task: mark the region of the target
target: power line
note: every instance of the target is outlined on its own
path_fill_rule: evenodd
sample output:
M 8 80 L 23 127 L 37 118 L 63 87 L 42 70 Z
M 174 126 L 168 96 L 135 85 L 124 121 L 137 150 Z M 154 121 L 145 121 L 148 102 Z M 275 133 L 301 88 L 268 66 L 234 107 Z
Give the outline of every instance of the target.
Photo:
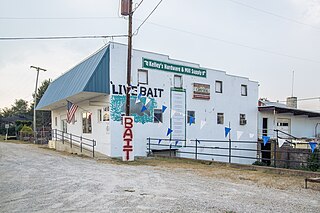
M 257 51 L 279 56 L 291 58 L 295 59 L 300 60 L 306 61 L 314 63 L 320 63 L 320 61 L 318 60 L 311 59 L 297 56 L 289 55 L 284 53 L 280 53 L 275 51 L 268 50 L 261 48 L 251 46 L 244 44 L 239 43 L 232 41 L 227 40 L 205 35 L 192 32 L 176 28 L 170 27 L 163 25 L 158 24 L 150 22 L 146 22 L 149 24 L 164 28 L 179 32 L 185 33 L 188 34 L 195 36 L 217 41 L 231 45 L 238 46 L 250 49 Z
M 320 28 L 317 27 L 307 23 L 302 22 L 298 20 L 297 20 L 287 17 L 281 15 L 268 11 L 252 6 L 235 0 L 229 0 L 229 1 L 242 6 L 245 7 L 258 11 L 262 13 L 264 13 L 275 17 L 281 19 L 291 22 L 296 23 L 294 24 L 304 25 L 312 28 L 318 30 L 320 30 Z
M 109 17 L 103 16 L 99 17 L 100 16 L 96 17 L 0 17 L 0 20 L 75 20 L 92 19 L 119 19 L 122 17 Z
M 56 36 L 38 37 L 0 37 L 0 40 L 52 40 L 69 39 L 93 39 L 108 38 L 112 38 L 127 37 L 127 35 L 100 35 L 94 36 L 95 35 L 91 36 Z
M 164 0 L 160 0 L 159 2 L 154 8 L 151 12 L 144 20 L 134 32 L 133 35 L 137 35 L 139 30 L 142 26 L 148 19 L 158 7 L 162 2 Z
M 138 9 L 143 2 L 145 0 L 141 0 L 137 5 L 136 3 L 135 9 L 134 7 L 133 13 Z

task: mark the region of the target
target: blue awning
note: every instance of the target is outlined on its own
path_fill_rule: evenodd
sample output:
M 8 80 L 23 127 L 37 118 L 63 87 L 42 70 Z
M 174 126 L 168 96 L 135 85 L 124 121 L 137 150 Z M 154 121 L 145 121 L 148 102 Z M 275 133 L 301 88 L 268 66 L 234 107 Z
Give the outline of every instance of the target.
M 106 46 L 70 70 L 52 82 L 49 86 L 41 99 L 37 105 L 36 110 L 50 110 L 50 105 L 53 105 L 58 102 L 64 101 L 71 97 L 75 97 L 81 93 L 86 94 L 90 94 L 93 96 L 98 93 L 101 94 L 110 94 L 110 77 L 109 73 L 110 55 L 109 46 Z

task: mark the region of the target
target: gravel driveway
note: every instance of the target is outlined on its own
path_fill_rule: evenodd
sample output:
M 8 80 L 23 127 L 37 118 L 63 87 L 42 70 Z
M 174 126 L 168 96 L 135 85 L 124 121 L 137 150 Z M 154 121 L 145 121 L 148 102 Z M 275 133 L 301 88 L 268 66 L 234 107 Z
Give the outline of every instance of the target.
M 288 190 L 283 190 L 248 182 L 236 182 L 229 179 L 224 179 L 200 175 L 186 168 L 171 168 L 155 166 L 137 165 L 129 165 L 100 162 L 92 159 L 79 157 L 39 148 L 34 145 L 6 143 L 0 142 L 0 212 L 142 212 L 300 212 L 320 212 L 320 191 L 316 189 L 304 189 L 300 187 Z

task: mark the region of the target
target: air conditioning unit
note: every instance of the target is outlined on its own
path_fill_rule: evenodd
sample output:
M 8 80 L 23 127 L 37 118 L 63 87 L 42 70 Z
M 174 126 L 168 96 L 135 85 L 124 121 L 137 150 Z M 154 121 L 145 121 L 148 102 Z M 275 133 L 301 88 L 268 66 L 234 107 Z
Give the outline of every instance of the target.
M 240 125 L 246 125 L 247 124 L 247 120 L 243 119 L 241 120 L 240 121 Z

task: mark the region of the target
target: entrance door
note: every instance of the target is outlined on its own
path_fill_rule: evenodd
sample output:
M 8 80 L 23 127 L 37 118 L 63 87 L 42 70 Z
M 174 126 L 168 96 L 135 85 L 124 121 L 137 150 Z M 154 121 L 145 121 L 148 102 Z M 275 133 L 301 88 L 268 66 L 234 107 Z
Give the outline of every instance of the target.
M 262 127 L 262 136 L 267 136 L 268 134 L 268 118 L 263 118 Z
M 185 140 L 186 136 L 186 114 L 185 116 L 186 110 L 186 94 L 185 90 L 181 89 L 172 89 L 171 92 L 171 128 L 173 131 L 171 135 L 171 139 Z
M 291 134 L 291 120 L 286 118 L 278 118 L 277 121 L 277 129 L 288 134 Z M 279 136 L 283 138 L 288 138 L 289 136 L 284 134 L 280 132 L 279 131 Z

